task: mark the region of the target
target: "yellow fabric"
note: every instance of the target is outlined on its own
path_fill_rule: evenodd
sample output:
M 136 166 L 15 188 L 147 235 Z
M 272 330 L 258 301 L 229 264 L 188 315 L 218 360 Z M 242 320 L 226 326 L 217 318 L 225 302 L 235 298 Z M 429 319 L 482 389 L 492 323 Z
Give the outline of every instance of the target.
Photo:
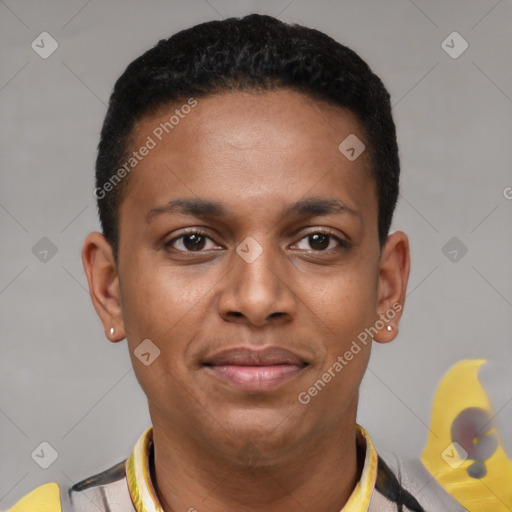
M 149 461 L 149 455 L 152 448 L 153 428 L 149 427 L 139 438 L 126 464 L 126 473 L 129 492 L 137 512 L 163 512 L 150 478 Z M 341 512 L 367 512 L 377 476 L 377 468 L 378 456 L 370 437 L 368 433 L 360 426 L 356 424 L 358 443 L 366 446 L 366 455 L 361 478 Z
M 507 457 L 498 433 L 491 423 L 496 411 L 492 410 L 489 398 L 478 379 L 478 372 L 481 366 L 487 362 L 483 359 L 477 360 L 463 360 L 456 364 L 445 374 L 436 391 L 431 418 L 431 427 L 426 446 L 421 458 L 424 465 L 445 490 L 470 512 L 510 512 L 512 508 L 512 461 Z M 474 447 L 483 436 L 495 436 L 498 441 L 496 450 L 487 459 L 479 461 L 464 454 L 452 438 L 452 425 L 464 410 L 477 408 L 489 417 L 489 423 L 472 440 Z M 485 466 L 486 475 L 478 479 L 469 475 L 468 470 L 477 461 Z
M 361 477 L 355 488 L 341 512 L 367 512 L 376 481 L 377 475 L 378 456 L 369 434 L 360 426 L 356 425 L 357 429 L 358 441 L 363 441 L 366 445 L 366 453 L 365 460 Z
M 6 512 L 61 512 L 60 490 L 57 483 L 52 482 L 40 486 L 32 491 L 15 504 L 15 505 L 11 508 Z
M 150 478 L 149 461 L 149 455 L 152 444 L 153 434 L 153 427 L 149 427 L 139 438 L 126 464 L 126 473 L 128 486 L 131 498 L 137 512 L 164 512 L 160 504 Z

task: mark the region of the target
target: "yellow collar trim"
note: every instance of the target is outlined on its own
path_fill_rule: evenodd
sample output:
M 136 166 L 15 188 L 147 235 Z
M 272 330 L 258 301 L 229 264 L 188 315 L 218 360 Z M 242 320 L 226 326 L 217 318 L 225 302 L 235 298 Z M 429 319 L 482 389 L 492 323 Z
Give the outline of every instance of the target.
M 149 427 L 140 437 L 126 463 L 126 473 L 128 486 L 131 498 L 137 512 L 164 512 L 161 506 L 150 478 L 149 457 L 151 453 L 153 441 L 153 427 Z M 369 434 L 360 426 L 356 424 L 357 438 L 358 444 L 365 445 L 366 449 L 365 460 L 361 477 L 344 507 L 340 512 L 367 512 L 376 481 L 378 456 Z
M 149 456 L 152 449 L 153 441 L 153 427 L 149 427 L 139 438 L 131 454 L 126 463 L 126 473 L 128 486 L 131 498 L 137 512 L 164 512 L 160 504 L 150 478 L 149 461 Z
M 356 424 L 357 438 L 358 444 L 366 445 L 366 452 L 364 464 L 361 477 L 344 507 L 340 512 L 367 512 L 369 507 L 371 498 L 375 485 L 377 476 L 378 458 L 377 452 L 369 435 L 364 428 Z

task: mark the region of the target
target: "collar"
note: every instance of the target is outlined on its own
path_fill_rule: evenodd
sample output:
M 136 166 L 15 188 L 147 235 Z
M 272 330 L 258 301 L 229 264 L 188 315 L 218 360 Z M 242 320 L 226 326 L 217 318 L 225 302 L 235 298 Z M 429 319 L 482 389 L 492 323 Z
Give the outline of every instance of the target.
M 128 486 L 131 498 L 137 512 L 164 512 L 152 483 L 149 466 L 149 460 L 153 446 L 153 427 L 149 427 L 140 437 L 126 463 L 126 473 Z M 378 456 L 369 434 L 360 426 L 356 424 L 356 437 L 358 445 L 365 447 L 365 459 L 361 477 L 341 512 L 367 512 L 376 481 Z

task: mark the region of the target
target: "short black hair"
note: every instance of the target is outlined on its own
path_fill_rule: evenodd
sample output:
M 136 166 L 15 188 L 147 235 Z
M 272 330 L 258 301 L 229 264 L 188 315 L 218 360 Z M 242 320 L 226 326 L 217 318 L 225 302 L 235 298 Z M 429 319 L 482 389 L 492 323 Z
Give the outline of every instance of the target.
M 288 24 L 268 15 L 251 14 L 242 18 L 231 18 L 206 22 L 181 31 L 167 39 L 161 40 L 152 48 L 130 63 L 115 84 L 101 132 L 96 164 L 96 187 L 95 192 L 103 234 L 110 243 L 117 263 L 119 242 L 119 209 L 129 177 L 125 170 L 122 181 L 116 173 L 129 157 L 134 124 L 145 116 L 155 113 L 165 105 L 229 91 L 270 91 L 282 88 L 295 90 L 317 100 L 348 109 L 357 117 L 368 143 L 378 199 L 378 223 L 379 243 L 381 248 L 387 238 L 398 196 L 400 167 L 395 126 L 392 118 L 390 96 L 381 80 L 354 51 L 320 31 L 297 24 Z

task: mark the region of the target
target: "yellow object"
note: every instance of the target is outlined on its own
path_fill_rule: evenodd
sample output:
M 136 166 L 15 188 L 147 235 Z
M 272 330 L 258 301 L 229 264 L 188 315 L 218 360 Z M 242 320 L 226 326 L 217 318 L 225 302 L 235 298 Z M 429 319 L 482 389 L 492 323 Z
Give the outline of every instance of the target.
M 32 491 L 20 500 L 6 512 L 61 512 L 60 490 L 57 483 L 52 482 L 40 486 Z
M 366 446 L 365 464 L 359 481 L 341 512 L 366 512 L 369 506 L 372 494 L 374 489 L 377 476 L 377 472 L 378 456 L 372 441 L 368 433 L 360 426 L 356 424 L 358 440 L 362 441 L 364 439 Z
M 463 360 L 456 364 L 445 374 L 436 391 L 431 418 L 431 426 L 426 446 L 421 458 L 422 462 L 432 475 L 451 496 L 470 512 L 512 512 L 512 462 L 507 456 L 498 432 L 494 426 L 493 419 L 497 411 L 493 411 L 487 394 L 477 378 L 479 370 L 487 361 L 483 359 L 476 360 Z

